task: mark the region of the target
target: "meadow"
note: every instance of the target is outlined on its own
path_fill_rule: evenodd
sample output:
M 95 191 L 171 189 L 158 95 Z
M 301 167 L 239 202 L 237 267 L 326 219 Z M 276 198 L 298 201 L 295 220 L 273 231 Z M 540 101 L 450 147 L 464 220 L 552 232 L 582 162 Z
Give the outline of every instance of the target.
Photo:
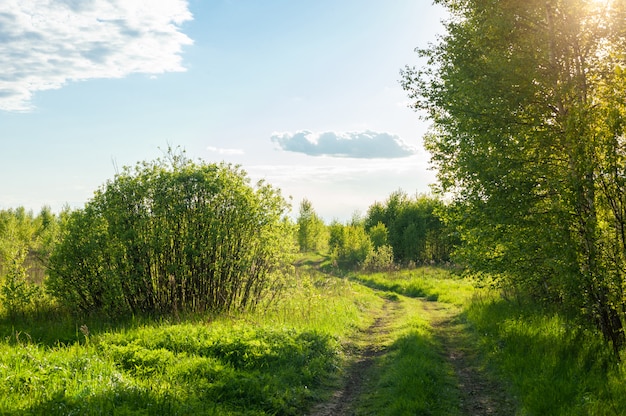
M 0 414 L 13 415 L 127 415 L 280 415 L 325 414 L 318 409 L 344 389 L 358 360 L 368 359 L 368 365 L 361 368 L 359 386 L 346 394 L 351 413 L 361 415 L 470 415 L 467 387 L 463 385 L 458 363 L 450 362 L 450 347 L 467 354 L 464 364 L 478 376 L 501 387 L 501 393 L 477 392 L 491 397 L 492 414 L 549 415 L 619 415 L 626 406 L 625 371 L 594 330 L 575 323 L 554 312 L 520 300 L 505 300 L 495 289 L 481 288 L 443 268 L 416 268 L 383 273 L 344 272 L 320 265 L 321 259 L 300 262 L 286 284 L 284 295 L 273 302 L 264 303 L 254 312 L 215 315 L 199 314 L 166 318 L 137 317 L 115 322 L 96 316 L 79 319 L 49 304 L 49 310 L 0 319 Z

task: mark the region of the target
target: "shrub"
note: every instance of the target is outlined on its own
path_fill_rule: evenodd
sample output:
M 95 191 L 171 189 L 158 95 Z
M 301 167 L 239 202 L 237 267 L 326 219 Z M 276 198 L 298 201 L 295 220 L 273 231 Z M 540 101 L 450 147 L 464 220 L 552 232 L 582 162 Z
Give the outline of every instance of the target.
M 169 159 L 140 163 L 134 169 L 126 168 L 98 190 L 83 210 L 73 212 L 68 220 L 62 240 L 53 252 L 48 287 L 55 296 L 73 308 L 85 311 L 101 311 L 113 316 L 139 312 L 174 313 L 181 311 L 226 311 L 236 308 L 251 308 L 280 276 L 287 264 L 291 239 L 284 237 L 286 224 L 282 219 L 288 206 L 278 191 L 261 182 L 255 188 L 251 187 L 244 171 L 227 164 L 194 163 L 182 155 L 173 155 Z
M 329 244 L 331 255 L 334 261 L 345 266 L 356 266 L 362 264 L 373 250 L 371 240 L 362 225 L 343 225 L 335 221 L 330 226 L 330 233 Z
M 363 266 L 364 270 L 371 271 L 388 271 L 393 270 L 394 266 L 394 262 L 393 251 L 392 247 L 388 245 L 383 245 L 376 248 L 370 252 L 364 262 Z

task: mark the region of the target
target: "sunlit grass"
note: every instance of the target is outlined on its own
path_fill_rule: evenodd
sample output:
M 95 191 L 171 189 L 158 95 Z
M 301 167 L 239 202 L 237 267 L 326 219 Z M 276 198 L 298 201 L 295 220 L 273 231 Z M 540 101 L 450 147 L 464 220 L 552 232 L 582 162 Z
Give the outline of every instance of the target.
M 485 358 L 503 379 L 510 383 L 521 404 L 523 414 L 576 415 L 621 415 L 626 407 L 626 373 L 614 358 L 610 349 L 595 330 L 576 324 L 559 314 L 529 302 L 511 303 L 493 296 L 474 301 L 468 308 L 466 318 L 478 336 L 480 349 Z
M 397 312 L 392 325 L 387 328 L 386 340 L 383 344 L 388 350 L 377 360 L 371 373 L 371 379 L 366 389 L 367 393 L 360 399 L 355 414 L 360 415 L 390 415 L 417 414 L 446 416 L 459 414 L 459 395 L 452 368 L 441 353 L 441 347 L 435 338 L 428 314 L 418 300 L 400 296 L 397 301 L 401 309 Z
M 318 271 L 324 260 L 313 256 L 300 265 L 275 302 L 260 305 L 256 312 L 222 316 L 200 315 L 163 319 L 133 318 L 123 322 L 111 322 L 95 317 L 76 319 L 51 303 L 37 311 L 11 318 L 0 318 L 0 414 L 66 415 L 73 414 L 106 415 L 164 415 L 185 414 L 218 415 L 306 414 L 313 404 L 327 399 L 339 384 L 342 369 L 353 350 L 370 343 L 386 352 L 376 357 L 365 385 L 365 393 L 358 401 L 356 413 L 362 415 L 424 414 L 436 415 L 458 415 L 460 392 L 452 369 L 442 353 L 441 339 L 433 322 L 458 313 L 466 348 L 477 352 L 482 364 L 496 375 L 519 406 L 519 415 L 617 415 L 626 410 L 626 372 L 595 330 L 530 302 L 502 300 L 497 292 L 479 288 L 444 269 L 421 268 L 390 273 L 352 274 L 343 279 Z M 388 316 L 389 324 L 381 331 L 350 346 L 378 316 Z
M 466 305 L 473 297 L 476 289 L 471 281 L 452 274 L 448 269 L 433 267 L 419 267 L 421 268 L 383 273 L 359 274 L 354 276 L 354 279 L 373 288 L 390 291 L 407 296 L 424 298 L 428 300 L 454 304 L 459 306 Z
M 153 320 L 143 317 L 112 323 L 94 317 L 77 320 L 57 309 L 50 317 L 30 315 L 18 320 L 0 319 L 0 381 L 0 414 L 30 414 L 53 415 L 82 414 L 98 415 L 121 414 L 169 415 L 178 414 L 226 415 L 231 414 L 257 415 L 266 414 L 298 415 L 327 396 L 337 382 L 343 357 L 341 343 L 357 330 L 372 323 L 371 312 L 382 304 L 382 299 L 369 289 L 348 280 L 327 276 L 303 266 L 286 284 L 285 290 L 275 303 L 263 304 L 254 313 L 240 313 L 228 316 L 193 316 Z

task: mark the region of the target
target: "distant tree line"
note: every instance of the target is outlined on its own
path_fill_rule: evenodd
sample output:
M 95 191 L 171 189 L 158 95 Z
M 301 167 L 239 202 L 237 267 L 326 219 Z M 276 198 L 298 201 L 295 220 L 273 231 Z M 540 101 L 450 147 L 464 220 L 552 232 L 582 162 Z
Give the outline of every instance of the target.
M 365 268 L 387 268 L 399 265 L 441 264 L 449 262 L 455 239 L 454 234 L 440 218 L 446 208 L 445 204 L 437 198 L 421 195 L 412 198 L 402 191 L 396 191 L 383 203 L 377 202 L 370 206 L 364 218 L 356 216 L 345 225 L 335 220 L 327 226 L 316 214 L 310 202 L 306 199 L 302 201 L 297 221 L 298 229 L 298 242 L 301 251 L 328 251 L 337 262 L 346 265 L 355 266 L 359 265 Z
M 365 216 L 356 215 L 346 224 L 334 221 L 327 225 L 316 213 L 310 201 L 303 199 L 296 222 L 287 219 L 289 206 L 278 190 L 262 182 L 252 186 L 244 170 L 232 165 L 195 162 L 171 149 L 164 158 L 127 167 L 98 189 L 82 209 L 66 209 L 56 215 L 47 207 L 36 216 L 22 208 L 0 211 L 0 310 L 11 315 L 35 310 L 44 303 L 57 304 L 80 314 L 96 313 L 114 317 L 136 314 L 175 314 L 187 312 L 221 312 L 254 308 L 262 299 L 276 296 L 291 266 L 296 249 L 327 253 L 339 267 L 385 270 L 401 265 L 447 262 L 450 258 L 451 234 L 438 217 L 446 206 L 439 200 L 424 196 L 410 197 L 400 191 L 393 193 L 386 202 L 372 205 Z

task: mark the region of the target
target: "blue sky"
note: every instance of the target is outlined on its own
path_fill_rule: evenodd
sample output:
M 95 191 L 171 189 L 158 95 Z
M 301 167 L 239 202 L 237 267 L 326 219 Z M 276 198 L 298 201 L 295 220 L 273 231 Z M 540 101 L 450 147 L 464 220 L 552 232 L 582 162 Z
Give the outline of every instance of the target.
M 225 161 L 242 165 L 253 181 L 263 178 L 280 189 L 286 197 L 291 196 L 295 214 L 302 198 L 308 198 L 324 220 L 348 220 L 354 211 L 365 213 L 368 207 L 400 188 L 410 194 L 427 191 L 434 178 L 421 142 L 427 126 L 408 106 L 408 99 L 398 83 L 400 67 L 421 63 L 413 50 L 432 41 L 441 30 L 442 11 L 427 0 L 187 0 L 32 0 L 4 0 L 0 8 L 0 108 L 0 208 L 24 206 L 37 212 L 44 204 L 58 210 L 66 204 L 81 208 L 97 188 L 115 175 L 115 167 L 157 158 L 168 145 L 184 147 L 189 157 L 210 162 Z

